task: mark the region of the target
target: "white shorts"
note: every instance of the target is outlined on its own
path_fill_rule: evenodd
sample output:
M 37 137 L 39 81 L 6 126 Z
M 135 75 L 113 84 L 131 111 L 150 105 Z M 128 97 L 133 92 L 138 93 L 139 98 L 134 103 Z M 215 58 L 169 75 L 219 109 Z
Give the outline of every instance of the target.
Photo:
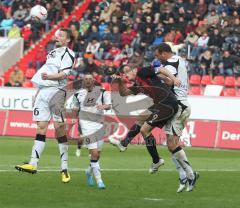
M 81 130 L 82 136 L 84 143 L 88 149 L 97 149 L 100 151 L 101 151 L 104 143 L 105 127 L 103 124 L 93 125 L 83 125 L 83 122 L 79 122 L 81 123 Z M 95 125 L 95 129 L 94 127 Z
M 64 122 L 64 113 L 65 115 L 64 107 L 66 95 L 66 91 L 55 88 L 47 87 L 39 90 L 36 96 L 33 109 L 33 121 L 50 121 L 52 117 L 54 121 L 59 122 Z
M 178 111 L 174 117 L 173 118 L 173 119 L 168 122 L 167 123 L 164 128 L 166 134 L 173 135 L 181 136 L 182 134 L 182 132 L 185 127 L 185 125 L 191 113 L 191 108 L 189 103 L 187 102 L 189 101 L 178 101 L 180 102 L 178 105 Z

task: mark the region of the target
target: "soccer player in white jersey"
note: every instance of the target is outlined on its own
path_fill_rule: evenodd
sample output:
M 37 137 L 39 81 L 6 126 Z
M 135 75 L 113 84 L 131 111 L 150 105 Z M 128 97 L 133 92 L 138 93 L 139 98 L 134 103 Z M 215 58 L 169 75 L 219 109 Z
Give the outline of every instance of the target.
M 98 189 L 104 189 L 105 185 L 101 177 L 100 167 L 99 162 L 101 150 L 102 150 L 104 134 L 105 134 L 104 117 L 104 110 L 109 110 L 111 107 L 111 97 L 109 92 L 104 90 L 101 86 L 95 85 L 93 75 L 91 74 L 85 74 L 84 76 L 83 85 L 84 87 L 75 93 L 73 99 L 71 108 L 79 111 L 79 124 L 81 127 L 81 137 L 89 150 L 91 156 L 90 161 L 90 165 L 86 171 L 87 181 L 90 186 L 94 185 L 93 175 L 97 183 Z
M 165 131 L 167 135 L 167 145 L 169 150 L 172 154 L 172 159 L 179 173 L 180 184 L 177 193 L 182 192 L 186 188 L 187 182 L 188 184 L 187 191 L 192 191 L 194 187 L 199 176 L 198 172 L 194 172 L 188 161 L 187 157 L 179 142 L 180 137 L 191 112 L 190 106 L 187 100 L 188 88 L 188 77 L 186 63 L 184 59 L 179 56 L 173 54 L 170 46 L 165 43 L 161 43 L 157 48 L 155 52 L 156 57 L 163 63 L 159 68 L 155 68 L 156 73 L 160 73 L 163 68 L 167 69 L 170 72 L 181 81 L 181 86 L 174 86 L 173 90 L 177 98 L 179 106 L 178 111 L 174 118 L 165 125 Z
M 64 109 L 66 95 L 66 91 L 64 89 L 67 83 L 67 77 L 71 72 L 74 62 L 74 52 L 67 47 L 71 39 L 71 32 L 66 28 L 60 28 L 56 34 L 56 48 L 48 54 L 46 62 L 37 72 L 33 77 L 32 82 L 38 87 L 38 91 L 36 95 L 33 110 L 33 121 L 37 121 L 37 131 L 29 163 L 15 166 L 17 170 L 34 174 L 37 173 L 38 162 L 40 158 L 45 146 L 46 134 L 49 122 L 53 117 L 56 138 L 58 142 L 61 162 L 61 172 L 62 182 L 66 183 L 70 181 L 70 175 L 68 171 L 68 140 L 65 132 Z

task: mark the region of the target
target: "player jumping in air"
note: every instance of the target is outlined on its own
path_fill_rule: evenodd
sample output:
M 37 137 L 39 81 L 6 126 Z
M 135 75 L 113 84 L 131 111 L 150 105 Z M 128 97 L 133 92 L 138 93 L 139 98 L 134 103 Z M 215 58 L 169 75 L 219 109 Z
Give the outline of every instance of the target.
M 17 170 L 34 174 L 37 172 L 38 163 L 45 146 L 46 134 L 49 122 L 53 117 L 56 138 L 58 142 L 61 162 L 61 170 L 62 182 L 66 183 L 70 181 L 70 175 L 68 171 L 68 140 L 65 131 L 64 110 L 64 106 L 66 95 L 65 87 L 67 82 L 67 77 L 71 72 L 74 62 L 74 52 L 67 47 L 71 39 L 71 32 L 65 28 L 60 28 L 56 34 L 56 49 L 52 50 L 47 56 L 46 62 L 37 72 L 32 78 L 32 82 L 38 87 L 38 91 L 36 95 L 33 110 L 33 121 L 37 121 L 37 131 L 29 163 L 15 166 Z
M 78 91 L 74 94 L 72 103 L 71 108 L 78 112 L 79 118 L 79 126 L 81 126 L 81 137 L 89 150 L 90 155 L 90 165 L 86 171 L 87 181 L 88 185 L 94 185 L 93 175 L 95 179 L 97 184 L 99 189 L 104 189 L 105 185 L 103 181 L 101 176 L 100 167 L 99 163 L 100 155 L 104 141 L 103 140 L 105 132 L 104 119 L 104 110 L 108 110 L 111 109 L 111 100 L 110 93 L 106 91 L 100 86 L 95 85 L 93 75 L 89 74 L 85 74 L 83 81 L 83 88 Z
M 153 69 L 149 68 L 139 68 L 129 65 L 123 67 L 123 73 L 129 80 L 134 82 L 133 86 L 129 88 L 121 77 L 117 75 L 113 75 L 114 78 L 117 79 L 119 86 L 119 91 L 121 96 L 136 95 L 139 93 L 142 93 L 152 98 L 154 104 L 143 112 L 145 118 L 142 125 L 136 124 L 131 128 L 127 136 L 132 138 L 140 132 L 142 135 L 145 141 L 147 149 L 152 158 L 152 164 L 149 170 L 150 173 L 154 173 L 158 170 L 160 166 L 164 164 L 164 160 L 159 157 L 156 146 L 156 142 L 154 137 L 151 132 L 156 127 L 163 128 L 164 125 L 171 120 L 178 110 L 178 103 L 176 98 L 170 87 L 159 78 Z M 167 77 L 169 77 L 174 83 L 174 84 L 179 86 L 180 84 L 179 80 L 166 70 L 163 70 Z M 115 140 L 109 141 L 117 146 L 122 146 L 119 141 Z
M 181 86 L 174 86 L 173 90 L 177 98 L 178 102 L 178 111 L 174 118 L 168 122 L 165 126 L 164 130 L 167 135 L 167 145 L 169 150 L 172 154 L 172 159 L 179 173 L 179 177 L 180 183 L 179 187 L 177 190 L 178 193 L 183 191 L 186 187 L 186 184 L 188 184 L 187 191 L 192 191 L 194 187 L 199 176 L 199 174 L 193 171 L 191 166 L 184 151 L 179 143 L 179 140 L 186 123 L 189 118 L 191 111 L 190 105 L 187 100 L 188 88 L 188 78 L 186 62 L 179 56 L 173 54 L 170 46 L 165 43 L 161 43 L 158 47 L 155 52 L 156 57 L 163 63 L 159 68 L 155 68 L 155 73 L 161 73 L 162 67 L 166 69 L 179 79 L 181 82 Z

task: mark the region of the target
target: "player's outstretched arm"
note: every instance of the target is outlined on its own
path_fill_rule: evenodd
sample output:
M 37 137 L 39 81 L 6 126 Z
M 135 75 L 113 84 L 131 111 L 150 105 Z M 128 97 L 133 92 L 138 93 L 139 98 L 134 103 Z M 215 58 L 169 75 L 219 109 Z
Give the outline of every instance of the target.
M 162 74 L 166 76 L 172 80 L 174 85 L 180 87 L 181 83 L 181 81 L 174 76 L 174 75 L 165 68 L 161 67 L 157 76 L 160 76 L 158 75 Z
M 64 72 L 60 72 L 55 74 L 48 74 L 44 72 L 44 73 L 41 74 L 42 79 L 45 80 L 62 80 L 66 78 L 67 76 Z
M 161 78 L 167 85 L 172 86 L 174 84 L 172 80 L 168 77 L 162 74 L 158 74 L 157 76 Z

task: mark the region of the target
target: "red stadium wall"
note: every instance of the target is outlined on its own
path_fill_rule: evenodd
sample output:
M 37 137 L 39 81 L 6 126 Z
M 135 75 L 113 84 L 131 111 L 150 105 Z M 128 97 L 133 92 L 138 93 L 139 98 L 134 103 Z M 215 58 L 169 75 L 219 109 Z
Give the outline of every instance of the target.
M 185 146 L 202 147 L 214 148 L 233 149 L 240 149 L 240 122 L 227 122 L 219 121 L 197 120 L 192 120 L 188 122 L 186 127 L 183 132 L 182 138 L 181 138 Z M 32 113 L 29 111 L 25 111 L 7 110 L 5 111 L 0 111 L 0 135 L 9 136 L 19 136 L 34 137 L 36 130 L 36 126 L 35 122 L 32 122 Z M 120 117 L 121 122 L 116 116 L 107 116 L 105 120 L 106 120 L 106 140 L 109 135 L 113 136 L 120 139 L 124 137 L 127 133 L 128 129 L 134 122 L 134 118 L 125 116 Z M 157 140 L 157 144 L 165 144 L 166 138 L 165 134 L 159 129 L 155 129 L 153 133 Z M 69 134 L 70 137 L 75 138 L 77 137 L 77 125 L 74 125 Z M 50 124 L 48 130 L 47 136 L 54 139 L 54 129 L 52 124 Z M 139 134 L 132 142 L 139 145 L 145 142 Z

